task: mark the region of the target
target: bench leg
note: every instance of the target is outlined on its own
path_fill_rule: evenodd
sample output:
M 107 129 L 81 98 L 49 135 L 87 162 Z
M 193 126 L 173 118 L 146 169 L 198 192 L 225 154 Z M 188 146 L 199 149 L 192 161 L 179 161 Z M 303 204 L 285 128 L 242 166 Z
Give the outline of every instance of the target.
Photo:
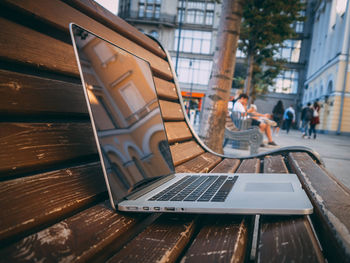
M 263 139 L 263 135 L 259 132 L 251 135 L 249 140 L 250 144 L 250 154 L 257 154 L 259 148 L 262 143 Z

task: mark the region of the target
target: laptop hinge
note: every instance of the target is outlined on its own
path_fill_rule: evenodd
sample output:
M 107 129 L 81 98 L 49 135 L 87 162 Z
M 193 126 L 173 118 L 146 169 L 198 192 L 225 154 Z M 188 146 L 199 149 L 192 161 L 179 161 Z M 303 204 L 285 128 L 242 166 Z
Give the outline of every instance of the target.
M 129 195 L 124 198 L 127 200 L 134 200 L 144 195 L 158 187 L 163 184 L 169 181 L 175 177 L 174 173 L 156 181 L 152 183 L 152 184 L 141 189 L 136 191 L 136 192 Z

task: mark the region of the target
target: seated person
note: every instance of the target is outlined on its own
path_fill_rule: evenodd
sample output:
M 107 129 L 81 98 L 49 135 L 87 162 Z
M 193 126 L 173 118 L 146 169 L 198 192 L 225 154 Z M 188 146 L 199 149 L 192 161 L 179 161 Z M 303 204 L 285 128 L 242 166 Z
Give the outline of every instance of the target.
M 268 145 L 276 146 L 277 145 L 272 139 L 271 129 L 270 125 L 266 123 L 259 120 L 259 117 L 269 118 L 269 114 L 263 114 L 256 112 L 253 108 L 247 109 L 248 100 L 248 96 L 244 93 L 239 96 L 233 107 L 233 111 L 242 113 L 242 116 L 247 116 L 249 112 L 252 116 L 252 125 L 257 126 L 259 127 L 261 132 L 265 134 L 268 139 Z
M 246 111 L 249 112 L 252 118 L 258 121 L 263 122 L 271 126 L 272 127 L 276 126 L 278 124 L 275 121 L 271 120 L 271 115 L 269 114 L 261 114 L 257 112 L 257 108 L 256 105 L 252 104 L 251 104 L 249 109 Z

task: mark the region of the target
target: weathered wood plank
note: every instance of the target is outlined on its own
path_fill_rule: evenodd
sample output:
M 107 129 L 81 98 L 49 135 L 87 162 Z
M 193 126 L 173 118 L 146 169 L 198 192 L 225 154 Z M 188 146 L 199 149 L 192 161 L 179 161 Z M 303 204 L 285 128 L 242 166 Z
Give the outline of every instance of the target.
M 182 109 L 179 103 L 172 102 L 161 100 L 159 100 L 160 106 L 162 113 L 163 119 L 166 121 L 179 121 L 184 120 L 184 116 L 182 110 Z
M 166 79 L 172 79 L 172 74 L 169 65 L 164 59 L 145 49 L 137 43 L 132 41 L 99 23 L 88 16 L 61 1 L 55 0 L 47 1 L 43 0 L 33 1 L 24 1 L 10 0 L 6 3 L 27 12 L 34 17 L 39 17 L 44 21 L 68 33 L 69 24 L 74 21 L 88 30 L 97 34 L 105 38 L 134 54 L 150 62 L 152 69 Z M 59 42 L 51 41 L 47 36 L 15 24 L 11 22 L 7 22 L 0 21 L 0 28 L 4 28 L 0 32 L 3 38 L 10 43 L 16 42 L 17 47 L 21 49 L 22 56 L 14 54 L 6 54 L 0 52 L 0 56 L 18 61 L 24 61 L 28 63 L 42 65 L 53 67 L 52 70 L 58 70 L 71 74 L 78 75 L 78 71 L 72 46 L 64 43 L 56 44 Z M 19 35 L 24 39 L 25 43 L 19 47 L 17 39 Z M 6 51 L 7 46 L 1 40 L 0 47 Z M 58 62 L 64 58 L 66 62 L 66 67 Z M 67 53 L 61 52 L 60 47 L 66 49 Z M 53 45 L 51 51 L 46 45 Z M 56 53 L 56 56 L 51 56 L 51 53 Z M 44 53 L 46 56 L 39 56 Z M 58 14 L 66 14 L 64 15 L 56 15 Z M 42 48 L 40 44 L 44 45 Z M 38 51 L 37 55 L 34 54 Z
M 247 219 L 241 216 L 213 215 L 201 219 L 203 226 L 188 250 L 180 262 L 209 262 L 207 263 L 216 262 L 244 262 L 245 255 L 248 241 Z
M 324 262 L 324 259 L 316 238 L 313 232 L 312 227 L 306 216 L 292 216 L 288 217 L 282 216 L 261 216 L 260 237 L 257 255 L 257 261 L 264 262 L 283 262 L 287 257 L 289 261 L 300 262 Z M 268 156 L 264 158 L 264 173 L 288 173 L 288 170 L 284 162 L 284 158 L 279 155 L 277 156 Z
M 154 76 L 155 87 L 156 85 L 157 95 L 161 98 L 171 100 L 178 100 L 178 97 L 175 85 L 174 83 L 168 81 L 155 77 Z
M 0 241 L 17 236 L 36 227 L 41 227 L 50 222 L 56 220 L 60 217 L 85 206 L 90 203 L 106 196 L 106 188 L 100 164 L 96 163 L 87 165 L 64 169 L 56 171 L 0 182 L 0 205 L 2 212 L 0 215 Z
M 264 159 L 264 163 L 263 167 L 264 169 L 264 173 L 288 173 L 288 170 L 286 165 L 284 161 L 284 158 L 280 155 L 276 155 L 278 156 L 266 156 Z
M 77 84 L 38 77 L 4 70 L 0 70 L 0 113 L 9 114 L 20 114 L 24 115 L 43 114 L 88 114 L 86 103 L 84 97 L 82 86 Z
M 163 215 L 158 219 L 143 232 L 140 234 L 129 243 L 118 253 L 107 262 L 116 262 L 175 262 L 192 237 L 194 232 L 196 223 L 195 216 L 191 215 L 182 215 L 166 214 L 168 215 Z
M 261 216 L 260 237 L 257 262 L 282 262 L 288 259 L 288 262 L 325 262 L 311 227 L 306 217 L 306 216 Z
M 317 165 L 307 153 L 289 153 L 289 163 L 293 171 L 298 175 L 314 206 L 314 212 L 311 217 L 312 219 L 324 250 L 325 255 L 328 260 L 334 262 L 350 262 L 350 190 L 337 181 L 334 177 L 328 175 L 319 165 Z
M 179 142 L 182 141 L 191 139 L 193 137 L 191 132 L 186 122 L 165 122 L 165 127 L 169 143 Z
M 256 159 L 244 159 L 239 167 L 237 171 L 237 173 L 259 173 L 260 169 L 260 160 L 255 158 Z
M 176 167 L 176 172 L 179 173 L 207 173 L 221 161 L 221 158 L 217 156 L 207 152 L 203 154 L 202 154 L 191 160 Z
M 143 220 L 147 215 L 133 214 L 125 216 L 118 214 L 109 208 L 104 204 L 99 204 L 81 212 L 37 233 L 31 235 L 25 238 L 20 241 L 0 250 L 1 261 L 6 262 L 83 262 L 91 261 L 102 262 L 112 255 L 114 251 L 121 247 L 125 241 L 133 235 L 140 228 L 147 223 Z
M 23 26 L 0 17 L 0 58 L 9 61 L 9 60 L 32 65 L 34 67 L 38 67 L 70 75 L 78 76 L 79 72 L 76 63 L 74 52 L 72 46 L 63 42 Z
M 13 175 L 30 171 L 33 171 L 37 169 L 41 170 L 54 165 L 62 164 L 66 162 L 71 162 L 75 160 L 81 160 L 85 157 L 97 154 L 96 146 L 90 123 L 10 123 L 2 122 L 0 125 L 0 177 L 8 178 Z
M 240 161 L 239 159 L 235 159 L 225 158 L 210 172 L 215 173 L 222 173 L 220 172 L 227 173 L 234 173 L 237 169 L 240 163 Z
M 205 152 L 204 151 L 195 141 L 190 141 L 188 142 L 175 144 L 170 146 L 170 148 L 175 166 L 177 166 L 196 157 L 201 154 Z
M 247 245 L 249 241 L 248 234 L 248 228 L 250 217 L 226 215 L 209 215 L 211 216 L 200 217 L 201 229 L 182 259 L 181 262 L 243 262 L 245 257 Z M 210 172 L 215 173 L 224 173 L 228 172 L 233 173 L 237 168 L 240 162 L 238 159 L 225 159 Z

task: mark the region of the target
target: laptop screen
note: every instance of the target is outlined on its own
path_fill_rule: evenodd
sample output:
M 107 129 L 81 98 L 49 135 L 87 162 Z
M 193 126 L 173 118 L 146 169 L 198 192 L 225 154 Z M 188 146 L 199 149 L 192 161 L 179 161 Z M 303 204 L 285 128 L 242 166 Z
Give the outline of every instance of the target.
M 153 178 L 170 174 L 174 172 L 174 168 L 168 143 L 165 132 L 150 66 L 146 61 L 116 46 L 76 25 L 71 24 L 71 31 L 82 80 L 94 131 L 105 173 L 114 202 L 117 202 L 130 192 L 139 184 Z

